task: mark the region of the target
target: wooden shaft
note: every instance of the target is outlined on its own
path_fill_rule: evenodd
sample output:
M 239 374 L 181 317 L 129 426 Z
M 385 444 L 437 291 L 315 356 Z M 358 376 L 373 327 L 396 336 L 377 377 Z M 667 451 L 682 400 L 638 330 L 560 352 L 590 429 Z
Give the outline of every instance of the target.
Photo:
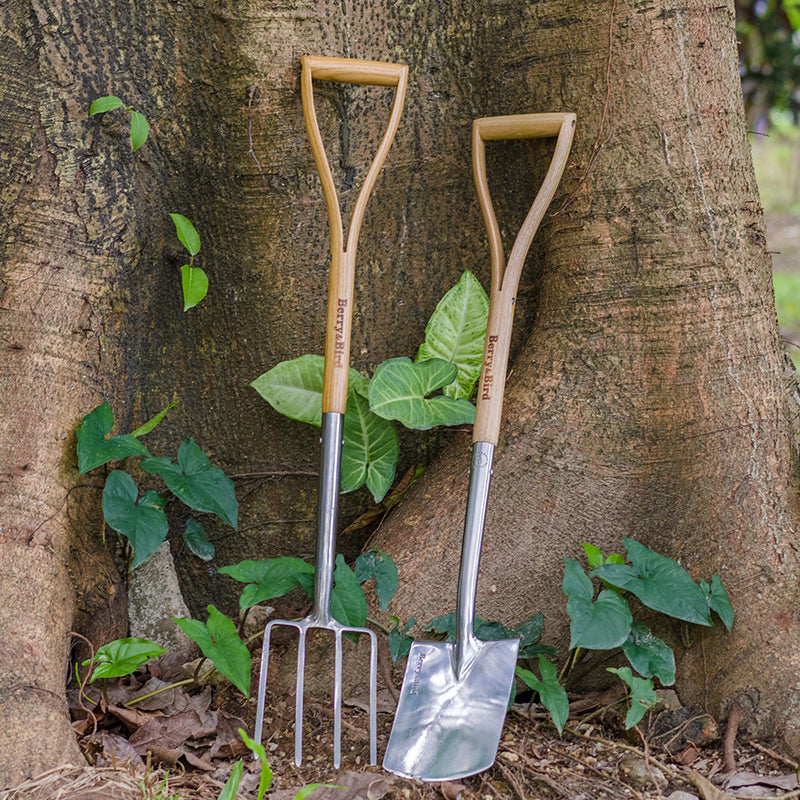
M 489 314 L 481 374 L 479 381 L 475 424 L 473 430 L 473 442 L 489 442 L 496 446 L 498 441 L 516 295 L 523 265 L 533 238 L 553 197 L 564 170 L 571 146 L 576 122 L 575 113 L 548 113 L 485 118 L 474 121 L 472 141 L 475 184 L 490 244 L 492 281 Z M 484 141 L 489 140 L 529 138 L 558 136 L 549 170 L 517 235 L 506 265 L 498 224 L 491 201 L 487 180 Z
M 367 202 L 397 130 L 403 107 L 408 78 L 408 67 L 403 65 L 335 58 L 302 56 L 301 90 L 304 117 L 328 212 L 331 246 L 331 262 L 328 293 L 322 407 L 323 413 L 330 412 L 344 413 L 346 406 L 350 348 L 350 337 L 354 291 L 355 261 L 358 238 Z M 395 95 L 387 127 L 354 206 L 346 243 L 343 236 L 341 210 L 316 117 L 313 96 L 313 78 L 361 84 L 395 87 Z

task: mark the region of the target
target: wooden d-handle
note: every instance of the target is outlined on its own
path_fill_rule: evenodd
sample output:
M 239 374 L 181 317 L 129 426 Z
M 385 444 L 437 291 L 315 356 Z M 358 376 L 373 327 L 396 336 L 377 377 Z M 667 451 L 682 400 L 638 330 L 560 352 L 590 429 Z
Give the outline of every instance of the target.
M 473 430 L 473 442 L 498 442 L 515 300 L 522 268 L 532 240 L 553 197 L 564 170 L 571 147 L 576 121 L 574 113 L 543 113 L 476 119 L 473 124 L 472 143 L 474 179 L 490 245 L 492 279 L 489 315 L 481 375 L 479 381 L 475 424 Z M 507 262 L 504 256 L 499 228 L 492 204 L 486 175 L 485 142 L 491 140 L 533 138 L 558 136 L 549 169 L 516 238 Z
M 395 135 L 403 107 L 408 78 L 408 67 L 404 65 L 349 59 L 307 56 L 302 56 L 301 91 L 304 117 L 328 212 L 331 244 L 331 263 L 328 294 L 322 405 L 322 411 L 344 413 L 346 408 L 356 247 L 366 204 Z M 395 94 L 388 124 L 354 206 L 346 242 L 343 235 L 341 211 L 317 121 L 313 97 L 313 82 L 314 78 L 322 80 L 391 87 L 395 87 Z

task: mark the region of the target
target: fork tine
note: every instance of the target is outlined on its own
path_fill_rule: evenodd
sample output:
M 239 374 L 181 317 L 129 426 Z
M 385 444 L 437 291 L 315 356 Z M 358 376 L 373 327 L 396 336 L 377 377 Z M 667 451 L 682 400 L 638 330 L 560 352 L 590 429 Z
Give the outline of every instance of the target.
M 335 631 L 335 664 L 334 689 L 334 768 L 338 769 L 341 761 L 341 726 L 342 704 L 342 629 L 338 628 Z
M 260 744 L 262 740 L 263 726 L 265 712 L 266 692 L 269 658 L 269 647 L 271 630 L 273 623 L 269 622 L 265 628 L 261 657 L 258 689 L 257 702 L 257 712 L 255 724 L 254 737 L 255 743 Z
M 302 764 L 302 746 L 303 724 L 304 698 L 304 678 L 306 646 L 306 628 L 302 626 L 299 630 L 297 664 L 296 687 L 295 720 L 295 762 L 298 767 Z
M 370 764 L 374 766 L 377 762 L 377 648 L 378 646 L 377 637 L 374 631 L 368 631 L 370 638 L 370 667 L 369 690 L 369 717 L 370 739 Z

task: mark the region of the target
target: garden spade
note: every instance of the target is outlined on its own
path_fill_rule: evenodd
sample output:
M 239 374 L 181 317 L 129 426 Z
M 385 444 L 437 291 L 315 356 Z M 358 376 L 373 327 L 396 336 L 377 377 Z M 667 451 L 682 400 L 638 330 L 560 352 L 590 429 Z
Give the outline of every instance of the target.
M 310 629 L 324 629 L 334 633 L 334 767 L 339 768 L 341 757 L 342 637 L 345 632 L 369 635 L 371 646 L 369 690 L 370 764 L 377 761 L 376 713 L 377 709 L 377 640 L 373 630 L 343 625 L 331 615 L 330 604 L 334 572 L 335 547 L 344 417 L 347 399 L 351 324 L 354 289 L 354 271 L 357 240 L 367 201 L 396 132 L 403 105 L 409 69 L 404 65 L 346 59 L 304 56 L 302 60 L 301 91 L 304 116 L 327 207 L 331 240 L 331 259 L 328 292 L 322 399 L 322 449 L 318 514 L 317 547 L 313 608 L 311 614 L 301 620 L 271 620 L 265 628 L 259 681 L 254 741 L 260 744 L 263 725 L 271 632 L 276 625 L 298 629 L 295 717 L 295 763 L 300 766 L 302 759 L 303 705 L 306 635 Z M 387 127 L 354 206 L 346 242 L 343 237 L 342 215 L 316 117 L 313 98 L 313 80 L 322 80 L 391 87 L 396 89 Z
M 488 322 L 478 391 L 469 487 L 457 595 L 455 642 L 447 643 L 416 641 L 411 646 L 398 705 L 383 764 L 384 768 L 401 776 L 430 781 L 453 780 L 485 770 L 494 762 L 513 684 L 519 640 L 481 641 L 474 634 L 477 578 L 494 448 L 498 440 L 515 299 L 522 268 L 530 244 L 560 181 L 571 146 L 576 116 L 568 112 L 483 118 L 474 121 L 472 139 L 475 184 L 490 244 L 492 281 Z M 506 265 L 500 234 L 487 183 L 484 142 L 488 140 L 515 139 L 558 136 L 553 157 L 543 183 L 518 234 Z

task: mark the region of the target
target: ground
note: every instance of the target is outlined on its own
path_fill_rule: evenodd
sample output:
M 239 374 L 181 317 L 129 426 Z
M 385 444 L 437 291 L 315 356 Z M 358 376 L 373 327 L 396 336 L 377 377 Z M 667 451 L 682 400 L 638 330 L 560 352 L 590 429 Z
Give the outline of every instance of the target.
M 568 727 L 560 736 L 534 698 L 520 698 L 508 715 L 494 767 L 482 774 L 443 784 L 428 784 L 402 779 L 368 764 L 367 716 L 360 697 L 346 697 L 343 724 L 343 763 L 338 771 L 332 765 L 332 712 L 329 699 L 307 694 L 303 732 L 303 766 L 294 765 L 294 699 L 291 693 L 276 692 L 267 696 L 264 742 L 273 776 L 267 797 L 273 800 L 291 800 L 300 789 L 313 783 L 330 784 L 345 788 L 316 788 L 313 800 L 457 800 L 572 798 L 576 800 L 653 800 L 657 798 L 718 800 L 729 797 L 798 797 L 796 765 L 757 743 L 736 740 L 734 727 L 722 732 L 709 716 L 681 707 L 674 692 L 665 692 L 664 705 L 634 731 L 624 731 L 619 697 L 608 693 L 574 697 Z M 128 677 L 109 681 L 102 691 L 93 685 L 85 687 L 87 697 L 72 687 L 71 710 L 84 752 L 93 766 L 59 768 L 13 789 L 0 792 L 0 800 L 218 800 L 236 761 L 243 760 L 244 770 L 237 799 L 255 800 L 261 770 L 240 739 L 238 727 L 252 732 L 256 704 L 225 682 L 203 687 L 185 678 L 186 666 L 157 661 Z M 383 753 L 391 726 L 393 700 L 385 687 L 379 692 L 379 759 Z

